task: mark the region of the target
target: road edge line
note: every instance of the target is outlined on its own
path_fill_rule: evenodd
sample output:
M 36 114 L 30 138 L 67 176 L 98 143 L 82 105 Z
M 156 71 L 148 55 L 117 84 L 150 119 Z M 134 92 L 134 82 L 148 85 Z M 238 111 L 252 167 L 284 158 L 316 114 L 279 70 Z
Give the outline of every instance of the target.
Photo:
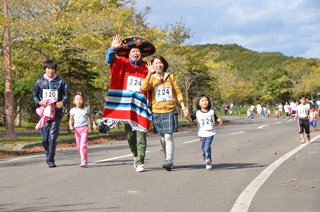
M 261 172 L 245 189 L 238 197 L 230 212 L 247 212 L 255 195 L 262 185 L 275 170 L 285 161 L 294 154 L 307 146 L 312 142 L 320 138 L 320 134 L 315 137 L 311 139 L 310 143 L 302 144 L 287 153 L 278 159 Z

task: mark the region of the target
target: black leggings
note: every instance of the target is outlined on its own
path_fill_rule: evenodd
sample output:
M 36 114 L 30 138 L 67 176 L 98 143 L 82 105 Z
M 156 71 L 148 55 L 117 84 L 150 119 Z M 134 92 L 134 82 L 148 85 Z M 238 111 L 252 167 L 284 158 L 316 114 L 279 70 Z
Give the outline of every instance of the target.
M 305 130 L 306 134 L 310 134 L 310 124 L 308 118 L 300 118 L 298 119 L 299 133 L 304 133 L 304 128 Z

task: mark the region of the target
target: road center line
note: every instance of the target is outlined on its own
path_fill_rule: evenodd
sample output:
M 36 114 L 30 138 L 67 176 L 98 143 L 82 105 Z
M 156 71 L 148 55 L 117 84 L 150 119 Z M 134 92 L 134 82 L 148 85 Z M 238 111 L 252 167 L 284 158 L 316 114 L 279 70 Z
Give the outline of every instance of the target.
M 258 190 L 272 173 L 285 161 L 294 154 L 296 153 L 308 145 L 310 144 L 309 143 L 303 144 L 302 144 L 297 147 L 278 159 L 270 165 L 255 178 L 246 188 L 239 196 L 230 212 L 247 212 L 253 199 Z M 320 138 L 320 135 L 319 135 L 311 139 L 310 143 Z
M 199 139 L 194 140 L 185 142 L 183 143 L 190 143 L 199 141 Z
M 264 127 L 268 126 L 270 125 L 262 125 L 264 126 L 259 126 L 258 129 L 260 129 Z
M 244 133 L 244 131 L 239 131 L 241 132 L 229 133 L 232 134 L 237 134 Z

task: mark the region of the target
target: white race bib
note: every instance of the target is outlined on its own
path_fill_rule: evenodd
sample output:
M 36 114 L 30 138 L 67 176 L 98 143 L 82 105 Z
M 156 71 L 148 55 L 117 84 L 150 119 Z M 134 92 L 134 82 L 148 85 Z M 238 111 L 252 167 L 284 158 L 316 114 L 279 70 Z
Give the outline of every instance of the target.
M 212 119 L 215 119 L 211 116 L 208 116 L 204 117 L 200 120 L 201 128 L 205 130 L 209 130 L 213 129 L 214 125 L 214 120 Z
M 57 102 L 58 100 L 58 89 L 43 89 L 43 100 L 49 99 L 52 102 Z
M 172 91 L 171 86 L 165 86 L 163 87 L 155 87 L 156 101 L 171 101 L 172 99 Z
M 137 92 L 142 93 L 141 84 L 142 86 L 143 79 L 138 77 L 130 76 L 128 76 L 127 83 L 127 85 L 126 90 L 133 91 Z

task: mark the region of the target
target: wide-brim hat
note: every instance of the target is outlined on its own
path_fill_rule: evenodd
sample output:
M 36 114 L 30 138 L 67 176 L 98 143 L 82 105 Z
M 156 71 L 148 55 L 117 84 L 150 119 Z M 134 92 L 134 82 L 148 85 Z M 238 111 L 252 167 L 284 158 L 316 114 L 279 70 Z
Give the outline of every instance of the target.
M 132 37 L 128 37 L 123 40 L 121 45 L 117 50 L 117 54 L 118 56 L 122 56 L 127 58 L 129 57 L 129 53 L 132 48 L 139 48 L 141 51 L 142 57 L 150 56 L 156 52 L 156 48 L 152 42 L 145 38 L 140 36 L 130 36 Z

